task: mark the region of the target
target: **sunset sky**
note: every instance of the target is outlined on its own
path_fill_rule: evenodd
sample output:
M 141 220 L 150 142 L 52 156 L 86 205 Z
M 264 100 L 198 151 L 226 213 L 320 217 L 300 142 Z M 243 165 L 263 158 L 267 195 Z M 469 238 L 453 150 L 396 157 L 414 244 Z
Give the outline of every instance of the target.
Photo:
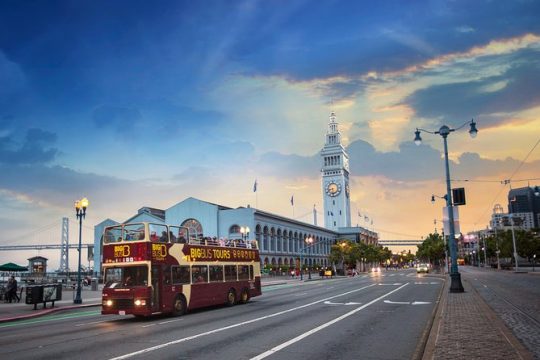
M 85 196 L 90 200 L 82 242 L 93 242 L 93 226 L 108 217 L 123 222 L 143 206 L 165 209 L 190 196 L 231 207 L 250 206 L 292 218 L 291 195 L 295 200 L 294 215 L 300 221 L 311 222 L 313 204 L 320 211 L 319 224 L 323 223 L 319 150 L 323 147 L 330 111 L 335 111 L 350 159 L 352 223 L 376 230 L 382 239 L 418 239 L 441 227 L 443 200 L 431 204 L 431 194 L 445 194 L 441 136 L 422 134 L 423 144 L 417 148 L 413 142 L 416 127 L 436 131 L 444 124 L 455 128 L 474 118 L 479 131 L 476 140 L 468 137 L 468 126 L 448 136 L 452 178 L 454 187 L 466 187 L 467 205 L 460 208 L 461 232 L 486 228 L 494 205 L 500 203 L 506 209 L 509 188 L 540 185 L 540 1 L 297 1 L 293 0 L 243 1 L 42 1 L 0 1 L 0 245 L 60 243 L 61 218 L 70 217 L 70 243 L 78 241 L 73 202 Z M 0 263 L 11 261 L 26 264 L 26 258 L 39 254 L 51 258 L 51 267 L 58 267 L 59 251 L 0 252 Z M 256 196 L 252 189 L 255 178 L 259 184 Z

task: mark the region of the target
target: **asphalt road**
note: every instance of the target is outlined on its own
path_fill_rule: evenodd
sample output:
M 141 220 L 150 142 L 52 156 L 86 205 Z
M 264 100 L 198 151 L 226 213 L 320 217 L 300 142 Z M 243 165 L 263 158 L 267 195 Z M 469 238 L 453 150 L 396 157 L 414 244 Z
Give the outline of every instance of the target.
M 4 359 L 193 359 L 360 359 L 403 359 L 412 357 L 431 317 L 443 283 L 440 278 L 415 274 L 414 270 L 384 272 L 380 274 L 271 286 L 263 288 L 264 295 L 253 299 L 248 304 L 231 307 L 219 307 L 192 312 L 180 317 L 154 317 L 143 321 L 130 317 L 99 315 L 99 307 L 59 313 L 31 320 L 0 324 L 0 357 Z

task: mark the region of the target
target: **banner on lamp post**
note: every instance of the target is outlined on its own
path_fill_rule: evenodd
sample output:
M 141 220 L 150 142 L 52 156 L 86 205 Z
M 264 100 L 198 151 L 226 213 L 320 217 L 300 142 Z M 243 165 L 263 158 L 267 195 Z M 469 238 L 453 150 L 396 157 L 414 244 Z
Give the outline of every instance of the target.
M 449 223 L 449 216 L 448 207 L 443 207 L 443 218 L 444 234 L 448 235 L 450 234 Z M 456 235 L 461 233 L 460 229 L 459 220 L 459 211 L 458 207 L 453 207 L 454 229 L 454 234 Z

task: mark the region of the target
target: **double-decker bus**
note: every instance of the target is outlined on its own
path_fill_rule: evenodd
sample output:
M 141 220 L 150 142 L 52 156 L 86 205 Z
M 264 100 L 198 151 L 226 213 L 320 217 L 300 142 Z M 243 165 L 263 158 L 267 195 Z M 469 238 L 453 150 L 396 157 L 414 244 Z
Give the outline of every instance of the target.
M 104 230 L 103 243 L 103 263 L 104 285 L 102 296 L 102 314 L 113 314 L 143 316 L 155 314 L 165 314 L 180 315 L 192 309 L 222 304 L 246 303 L 252 297 L 261 295 L 260 257 L 256 240 L 232 240 L 227 242 L 208 239 L 192 238 L 187 228 L 145 222 L 124 224 L 108 227 Z

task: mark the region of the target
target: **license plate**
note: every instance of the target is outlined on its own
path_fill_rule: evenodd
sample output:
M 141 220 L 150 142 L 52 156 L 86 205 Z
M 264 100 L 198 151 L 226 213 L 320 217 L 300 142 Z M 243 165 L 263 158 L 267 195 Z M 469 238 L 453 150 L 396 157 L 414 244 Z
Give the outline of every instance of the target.
M 124 311 L 119 311 L 119 315 L 126 315 L 126 312 Z

